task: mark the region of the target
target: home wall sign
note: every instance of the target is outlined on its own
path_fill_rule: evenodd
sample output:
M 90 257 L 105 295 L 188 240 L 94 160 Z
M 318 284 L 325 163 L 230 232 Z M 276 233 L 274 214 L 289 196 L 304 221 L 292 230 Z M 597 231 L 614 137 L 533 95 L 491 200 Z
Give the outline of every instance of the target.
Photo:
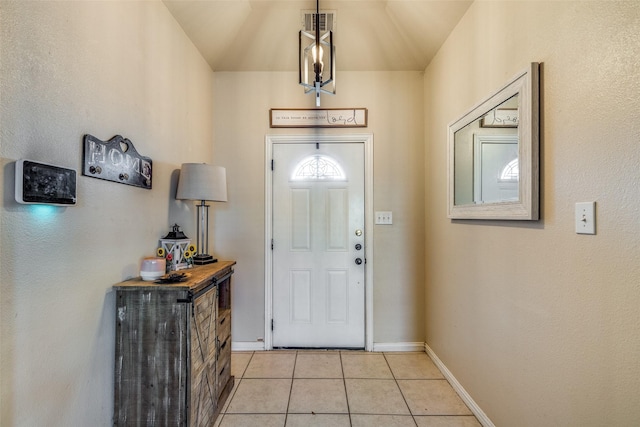
M 118 134 L 106 142 L 88 134 L 84 136 L 84 161 L 82 174 L 86 176 L 149 189 L 152 189 L 152 159 L 139 154 L 130 140 Z
M 270 109 L 270 127 L 275 128 L 310 128 L 333 127 L 367 127 L 367 114 L 368 112 L 366 108 L 354 108 L 350 109 Z

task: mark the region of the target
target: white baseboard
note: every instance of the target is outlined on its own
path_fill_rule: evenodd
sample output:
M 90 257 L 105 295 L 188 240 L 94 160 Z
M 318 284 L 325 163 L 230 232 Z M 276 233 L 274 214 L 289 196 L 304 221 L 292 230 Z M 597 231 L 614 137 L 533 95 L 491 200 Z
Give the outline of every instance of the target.
M 372 351 L 377 352 L 425 352 L 425 344 L 422 342 L 401 342 L 399 343 L 374 343 Z
M 425 344 L 421 342 L 403 342 L 401 343 L 375 343 L 372 351 L 377 352 L 425 352 Z M 264 342 L 240 342 L 232 341 L 232 351 L 264 351 L 265 347 Z
M 429 346 L 425 342 L 424 349 L 457 393 L 484 427 L 496 427 L 493 423 L 472 398 L 438 357 Z
M 265 349 L 264 342 L 238 342 L 232 341 L 232 351 L 264 351 Z

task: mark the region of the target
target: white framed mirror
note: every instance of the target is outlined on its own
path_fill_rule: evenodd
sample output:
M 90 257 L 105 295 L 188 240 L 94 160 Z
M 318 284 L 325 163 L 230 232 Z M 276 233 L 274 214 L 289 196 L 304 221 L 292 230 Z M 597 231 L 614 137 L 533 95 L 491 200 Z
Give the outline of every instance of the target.
M 448 126 L 448 217 L 452 219 L 522 220 L 539 220 L 539 63 L 531 63 L 529 67 L 516 75 L 503 87 L 458 119 Z

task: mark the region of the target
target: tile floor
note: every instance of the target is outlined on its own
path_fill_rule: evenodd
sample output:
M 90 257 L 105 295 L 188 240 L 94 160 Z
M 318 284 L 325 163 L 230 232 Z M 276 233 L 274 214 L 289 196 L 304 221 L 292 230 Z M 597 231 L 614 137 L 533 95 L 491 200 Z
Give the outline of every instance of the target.
M 417 427 L 480 427 L 480 424 L 430 359 L 426 353 L 375 353 L 351 351 L 295 351 L 279 350 L 266 352 L 233 352 L 232 357 L 232 373 L 235 377 L 235 386 L 216 422 L 217 427 L 246 426 L 311 427 L 315 426 L 394 427 L 410 426 Z

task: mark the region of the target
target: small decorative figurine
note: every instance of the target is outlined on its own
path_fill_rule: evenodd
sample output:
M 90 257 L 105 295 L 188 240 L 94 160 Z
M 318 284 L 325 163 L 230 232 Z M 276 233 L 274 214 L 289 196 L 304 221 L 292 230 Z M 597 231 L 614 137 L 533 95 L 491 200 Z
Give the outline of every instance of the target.
M 160 240 L 160 245 L 157 251 L 157 256 L 166 258 L 166 264 L 167 272 L 179 270 L 192 267 L 193 263 L 193 256 L 196 250 L 195 245 L 191 244 L 189 238 L 182 232 L 177 224 L 173 224 L 173 230 Z

